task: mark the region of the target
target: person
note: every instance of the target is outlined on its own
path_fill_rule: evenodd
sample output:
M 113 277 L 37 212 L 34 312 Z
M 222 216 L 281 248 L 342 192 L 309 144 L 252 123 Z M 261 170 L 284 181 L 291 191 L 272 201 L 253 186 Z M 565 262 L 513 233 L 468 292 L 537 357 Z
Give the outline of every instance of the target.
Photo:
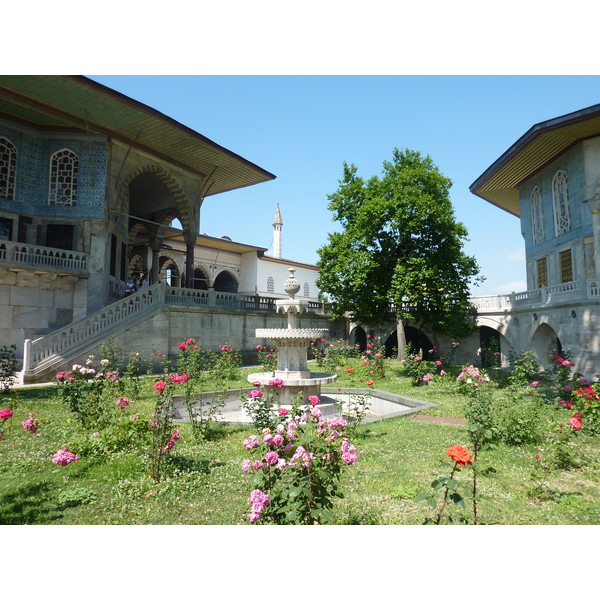
M 126 281 L 125 297 L 129 296 L 137 291 L 138 291 L 138 280 L 139 274 L 136 272 L 130 274 L 131 275 L 127 282 Z
M 142 289 L 148 287 L 148 283 L 146 274 L 144 273 L 142 273 L 139 282 L 138 289 Z

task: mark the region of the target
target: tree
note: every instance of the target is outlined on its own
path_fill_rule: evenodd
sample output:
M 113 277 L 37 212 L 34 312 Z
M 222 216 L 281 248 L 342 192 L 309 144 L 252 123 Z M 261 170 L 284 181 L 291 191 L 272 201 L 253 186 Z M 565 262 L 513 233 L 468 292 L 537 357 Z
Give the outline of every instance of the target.
M 392 162 L 384 162 L 382 177 L 375 176 L 367 181 L 357 176 L 357 167 L 345 163 L 339 189 L 328 197 L 333 219 L 342 225 L 343 231 L 328 234 L 328 243 L 318 250 L 320 271 L 317 286 L 331 297 L 334 318 L 341 318 L 347 311 L 357 320 L 366 324 L 379 324 L 390 318 L 390 305 L 395 304 L 398 323 L 398 358 L 402 357 L 405 345 L 404 320 L 411 318 L 435 332 L 443 331 L 454 337 L 465 337 L 472 329 L 473 325 L 469 318 L 469 283 L 476 278 L 479 268 L 474 258 L 466 255 L 461 248 L 468 234 L 463 224 L 456 221 L 449 196 L 452 181 L 439 172 L 429 156 L 424 157 L 417 151 L 394 149 Z

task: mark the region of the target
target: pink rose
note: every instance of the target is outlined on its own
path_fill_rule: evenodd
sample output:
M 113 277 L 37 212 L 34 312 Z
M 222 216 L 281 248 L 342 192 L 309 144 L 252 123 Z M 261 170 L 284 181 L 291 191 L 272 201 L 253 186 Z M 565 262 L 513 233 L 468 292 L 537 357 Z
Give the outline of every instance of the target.
M 122 397 L 116 401 L 116 405 L 120 408 L 122 409 L 126 408 L 129 404 L 130 400 L 128 399 L 130 398 Z
M 65 449 L 61 449 L 56 452 L 52 460 L 56 464 L 61 466 L 65 466 L 71 463 L 79 460 L 79 456 L 74 454 L 69 451 L 68 447 L 63 448 Z
M 164 381 L 160 380 L 154 384 L 154 387 L 157 392 L 163 392 L 165 389 L 166 385 Z
M 314 406 L 318 404 L 319 404 L 320 400 L 319 400 L 318 396 L 312 395 L 308 397 L 309 402 Z
M 288 414 L 288 410 L 284 408 L 280 408 L 278 411 L 279 416 L 286 416 Z
M 272 466 L 277 464 L 279 460 L 279 456 L 277 452 L 275 451 L 268 451 L 265 456 L 266 463 Z

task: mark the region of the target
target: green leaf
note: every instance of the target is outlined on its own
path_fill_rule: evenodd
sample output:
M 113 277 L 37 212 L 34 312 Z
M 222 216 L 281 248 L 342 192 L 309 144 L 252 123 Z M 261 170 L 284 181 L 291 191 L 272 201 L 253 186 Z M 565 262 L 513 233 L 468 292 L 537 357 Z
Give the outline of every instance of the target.
M 450 494 L 448 499 L 449 503 L 453 503 L 462 508 L 465 506 L 463 498 L 460 494 L 456 493 L 452 493 L 454 494 Z

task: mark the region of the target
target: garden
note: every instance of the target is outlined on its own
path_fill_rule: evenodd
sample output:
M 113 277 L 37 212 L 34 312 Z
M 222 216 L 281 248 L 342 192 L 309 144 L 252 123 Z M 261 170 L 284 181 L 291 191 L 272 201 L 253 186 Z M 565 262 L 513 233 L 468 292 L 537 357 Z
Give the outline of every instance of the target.
M 402 361 L 386 358 L 380 341 L 369 337 L 366 348 L 352 348 L 340 340 L 323 340 L 313 345 L 311 369 L 337 373 L 338 379 L 332 387 L 365 389 L 335 416 L 324 416 L 318 397 L 296 398 L 288 407 L 278 403 L 277 388 L 284 383 L 274 377 L 268 389 L 248 383 L 239 351 L 225 343 L 218 352 L 205 351 L 196 339 L 182 340 L 177 357 L 168 362 L 159 350 L 146 358 L 134 352 L 124 359 L 111 344 L 69 371 L 56 373 L 55 382 L 47 386 L 15 387 L 13 376 L 15 364 L 9 347 L 0 354 L 0 523 L 4 525 L 250 525 L 273 524 L 389 525 L 592 525 L 600 521 L 600 384 L 584 380 L 566 352 L 554 356 L 552 369 L 542 373 L 532 352 L 512 353 L 510 369 L 450 362 L 453 347 L 423 356 L 408 350 Z M 409 416 L 369 421 L 369 398 L 374 388 L 437 404 L 418 414 L 432 417 L 429 421 Z M 221 416 L 228 397 L 237 396 L 251 418 L 251 423 L 225 423 Z M 276 350 L 261 347 L 258 354 L 265 371 L 276 368 Z M 175 419 L 173 398 L 180 398 L 193 419 Z M 140 365 L 162 361 L 160 372 L 145 372 Z

